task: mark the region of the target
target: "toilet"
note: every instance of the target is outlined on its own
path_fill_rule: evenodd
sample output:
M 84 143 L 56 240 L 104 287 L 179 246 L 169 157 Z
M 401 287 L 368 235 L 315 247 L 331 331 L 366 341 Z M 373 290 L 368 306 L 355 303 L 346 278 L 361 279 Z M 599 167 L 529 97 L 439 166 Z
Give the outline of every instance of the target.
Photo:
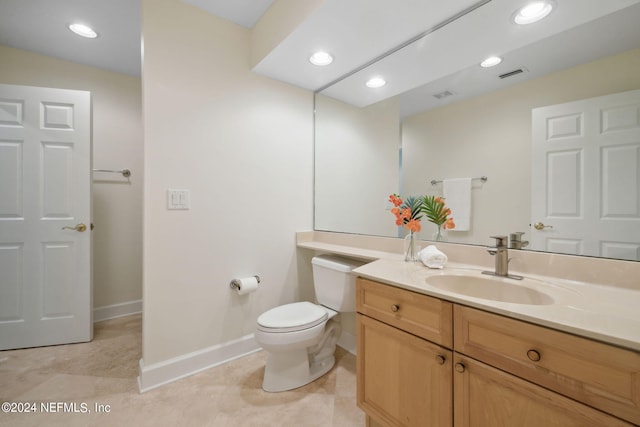
M 355 277 L 351 275 L 351 270 L 365 263 L 332 255 L 321 255 L 312 258 L 313 277 L 314 287 L 318 304 L 306 301 L 287 304 L 270 309 L 259 316 L 254 336 L 257 343 L 267 352 L 267 356 L 263 384 L 263 389 L 268 392 L 277 392 L 295 389 L 311 382 L 328 372 L 335 363 L 334 353 L 336 344 L 341 334 L 341 326 L 336 316 L 341 312 L 355 312 Z

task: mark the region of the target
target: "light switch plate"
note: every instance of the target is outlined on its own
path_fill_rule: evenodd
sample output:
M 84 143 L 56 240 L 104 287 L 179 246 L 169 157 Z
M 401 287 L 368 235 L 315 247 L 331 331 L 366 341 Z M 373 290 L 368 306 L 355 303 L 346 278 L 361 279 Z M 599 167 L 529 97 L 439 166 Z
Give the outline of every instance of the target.
M 167 189 L 167 210 L 186 210 L 190 209 L 190 191 L 182 189 Z

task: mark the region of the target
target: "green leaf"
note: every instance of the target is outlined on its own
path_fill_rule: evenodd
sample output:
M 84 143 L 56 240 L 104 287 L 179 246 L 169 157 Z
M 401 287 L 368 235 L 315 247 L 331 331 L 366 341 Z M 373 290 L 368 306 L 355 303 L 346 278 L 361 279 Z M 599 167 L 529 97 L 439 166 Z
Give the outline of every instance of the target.
M 422 201 L 421 197 L 408 196 L 405 201 L 404 207 L 408 207 L 411 211 L 411 215 L 410 219 L 420 220 L 422 217 Z
M 440 225 L 446 222 L 447 218 L 446 210 L 444 203 L 444 199 L 440 197 L 434 196 L 423 196 L 421 206 L 421 210 L 425 215 L 429 221 L 435 224 Z

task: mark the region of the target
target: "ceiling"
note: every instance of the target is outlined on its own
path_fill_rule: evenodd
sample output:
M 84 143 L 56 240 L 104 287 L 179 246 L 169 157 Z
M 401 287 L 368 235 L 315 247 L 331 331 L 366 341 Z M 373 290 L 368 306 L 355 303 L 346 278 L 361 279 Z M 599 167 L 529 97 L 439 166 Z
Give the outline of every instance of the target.
M 139 0 L 0 0 L 0 44 L 108 70 L 137 76 L 141 74 L 140 31 L 141 13 Z M 252 27 L 272 4 L 274 0 L 183 0 L 206 11 L 248 28 Z M 73 34 L 65 26 L 76 21 L 90 25 L 98 32 L 99 37 L 92 40 L 84 39 Z
M 382 59 L 374 64 L 351 75 L 322 92 L 327 95 L 356 106 L 363 107 L 396 95 L 400 96 L 401 117 L 494 90 L 603 57 L 640 47 L 640 2 L 636 0 L 603 1 L 599 0 L 558 0 L 555 10 L 544 20 L 528 26 L 518 26 L 512 23 L 511 16 L 522 0 L 492 0 L 492 1 Z M 388 85 L 376 90 L 368 89 L 363 83 L 369 78 L 377 75 L 386 76 Z M 491 55 L 498 55 L 504 59 L 500 65 L 486 69 L 479 66 L 480 61 Z M 522 69 L 522 73 L 502 80 L 499 75 Z M 433 96 L 448 91 L 454 95 L 440 100 Z
M 184 2 L 189 3 L 210 13 L 226 19 L 247 28 L 252 28 L 255 24 L 272 4 L 275 0 L 183 0 Z
M 506 72 L 511 67 L 524 67 L 527 71 L 519 79 L 550 71 L 549 66 L 541 67 L 542 59 L 552 55 L 556 67 L 565 67 L 591 56 L 604 38 L 615 38 L 622 49 L 640 43 L 640 24 L 628 30 L 629 22 L 640 22 L 640 0 L 555 0 L 558 6 L 545 23 L 519 28 L 510 23 L 510 15 L 527 0 L 405 0 L 391 3 L 387 0 L 308 0 L 316 7 L 253 68 L 255 72 L 314 91 L 350 75 L 325 93 L 350 103 L 363 106 L 414 88 L 422 88 L 416 99 L 432 98 L 433 93 L 448 89 L 463 77 L 474 76 L 477 87 L 489 87 L 498 73 Z M 134 0 L 0 0 L 0 44 L 132 75 L 140 75 L 140 3 Z M 182 0 L 183 2 L 251 29 L 269 10 L 274 0 Z M 505 56 L 505 62 L 491 72 L 491 82 L 478 74 L 477 63 L 491 53 Z M 603 15 L 609 15 L 628 6 L 634 6 L 614 16 L 625 21 L 625 31 L 612 20 L 595 32 L 577 29 Z M 66 30 L 66 25 L 76 20 L 92 25 L 100 35 L 96 40 L 83 39 Z M 307 59 L 317 48 L 329 51 L 336 58 L 329 67 L 315 67 Z M 362 80 L 372 74 L 387 74 L 389 83 L 381 90 L 373 91 L 365 89 Z M 567 53 L 550 55 L 559 45 L 568 45 Z M 567 39 L 552 39 L 570 30 L 574 31 Z M 523 46 L 535 46 L 534 53 L 524 52 Z M 404 42 L 405 48 L 395 51 Z M 365 67 L 377 59 L 374 66 Z M 471 93 L 476 89 L 464 88 Z
M 133 75 L 140 75 L 140 6 L 138 1 L 122 0 L 0 0 L 0 44 L 113 71 Z M 65 26 L 76 21 L 91 25 L 99 34 L 98 38 L 91 40 L 82 38 L 69 31 Z
M 505 60 L 497 66 L 490 69 L 483 69 L 475 63 L 439 78 L 431 79 L 426 83 L 400 94 L 400 117 L 406 117 L 422 111 L 443 106 L 464 99 L 499 89 L 531 79 L 640 47 L 640 3 L 584 23 L 541 39 L 521 47 L 501 53 Z M 454 94 L 440 99 L 435 96 L 447 91 Z M 519 70 L 523 72 L 506 77 L 499 77 Z
M 438 25 L 442 22 L 478 4 L 486 3 L 488 0 L 406 0 L 391 3 L 387 0 L 322 0 L 316 8 L 254 68 L 255 72 L 314 91 L 320 89 L 350 72 L 369 63 L 403 43 Z M 334 62 L 326 67 L 316 67 L 309 62 L 309 58 L 313 52 L 320 49 L 328 51 L 335 57 Z

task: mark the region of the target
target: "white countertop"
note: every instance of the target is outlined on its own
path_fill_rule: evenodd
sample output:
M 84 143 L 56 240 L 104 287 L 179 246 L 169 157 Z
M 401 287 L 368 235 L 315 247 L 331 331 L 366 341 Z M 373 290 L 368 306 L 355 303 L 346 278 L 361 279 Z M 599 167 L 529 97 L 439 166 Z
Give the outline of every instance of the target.
M 317 242 L 298 242 L 297 247 L 308 249 L 321 252 L 326 252 L 338 255 L 372 261 L 380 259 L 393 259 L 402 260 L 403 256 L 399 254 L 376 250 L 343 245 L 323 242 Z
M 354 274 L 367 278 L 449 301 L 545 326 L 634 350 L 640 352 L 640 290 L 634 289 L 618 288 L 527 274 L 528 284 L 535 283 L 535 289 L 551 297 L 553 302 L 543 305 L 537 305 L 510 303 L 478 298 L 451 292 L 429 285 L 426 279 L 438 275 L 459 274 L 482 277 L 482 268 L 477 266 L 449 263 L 442 270 L 426 268 L 421 262 L 405 262 L 398 256 L 385 257 L 383 253 L 379 253 L 379 259 L 354 270 Z M 517 281 L 513 280 L 514 286 L 521 286 Z M 513 279 L 497 279 L 509 281 Z

